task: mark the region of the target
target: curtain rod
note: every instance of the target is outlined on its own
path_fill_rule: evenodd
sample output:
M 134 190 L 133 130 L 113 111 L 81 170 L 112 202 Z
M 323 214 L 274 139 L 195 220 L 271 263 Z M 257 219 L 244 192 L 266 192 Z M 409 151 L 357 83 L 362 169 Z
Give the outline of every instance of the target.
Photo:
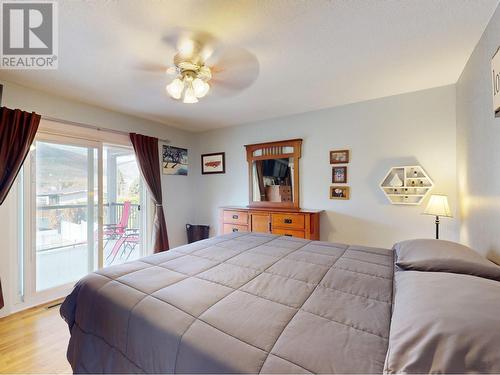
M 77 126 L 84 128 L 90 129 L 123 135 L 129 136 L 128 132 L 118 130 L 110 129 L 78 122 L 66 120 L 61 119 L 49 116 L 42 115 L 42 119 L 44 119 L 50 121 L 57 122 L 70 125 Z M 164 143 L 170 143 L 172 142 L 168 139 L 162 139 L 158 138 L 158 141 Z

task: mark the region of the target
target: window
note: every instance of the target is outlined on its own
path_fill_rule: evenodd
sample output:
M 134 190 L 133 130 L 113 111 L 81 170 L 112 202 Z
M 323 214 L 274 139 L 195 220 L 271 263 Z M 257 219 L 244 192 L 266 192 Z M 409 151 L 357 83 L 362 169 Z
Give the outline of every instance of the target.
M 96 131 L 83 137 L 74 126 L 61 125 L 65 130 L 72 129 L 63 135 L 42 131 L 36 137 L 34 146 L 25 163 L 23 175 L 23 185 L 24 227 L 22 280 L 25 296 L 32 297 L 67 290 L 80 278 L 96 269 L 129 261 L 145 255 L 145 232 L 147 227 L 144 214 L 147 207 L 144 203 L 146 193 L 132 147 L 128 145 L 128 138 L 118 137 L 118 142 L 112 144 L 113 137 L 104 137 L 101 141 L 102 132 Z

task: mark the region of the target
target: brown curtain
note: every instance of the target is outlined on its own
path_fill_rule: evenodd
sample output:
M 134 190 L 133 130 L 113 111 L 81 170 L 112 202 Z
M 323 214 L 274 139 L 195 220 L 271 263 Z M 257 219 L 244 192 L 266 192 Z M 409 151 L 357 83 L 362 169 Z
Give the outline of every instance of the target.
M 258 160 L 257 162 L 256 160 L 256 168 L 258 183 L 259 188 L 260 192 L 260 201 L 266 201 L 266 194 L 263 176 L 263 162 L 262 160 Z
M 158 139 L 156 138 L 133 133 L 130 133 L 130 137 L 139 165 L 143 177 L 148 187 L 155 205 L 155 210 L 153 228 L 153 248 L 155 253 L 165 251 L 169 249 L 167 230 L 162 203 L 162 195 L 160 169 L 160 163 L 158 147 Z
M 39 114 L 25 112 L 18 109 L 12 110 L 2 106 L 0 109 L 0 206 L 4 202 L 7 195 L 29 151 L 30 146 L 33 142 L 41 117 Z M 0 308 L 4 307 L 4 303 L 0 280 Z

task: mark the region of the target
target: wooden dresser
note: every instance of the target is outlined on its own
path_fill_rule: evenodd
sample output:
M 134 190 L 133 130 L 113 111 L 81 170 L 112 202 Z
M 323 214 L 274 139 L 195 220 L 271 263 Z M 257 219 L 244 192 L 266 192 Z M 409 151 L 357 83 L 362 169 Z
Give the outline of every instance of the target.
M 222 207 L 220 210 L 220 221 L 219 230 L 221 234 L 236 232 L 249 232 L 270 233 L 314 240 L 319 240 L 320 234 L 320 224 L 319 216 L 322 210 L 290 209 L 262 208 L 236 207 Z

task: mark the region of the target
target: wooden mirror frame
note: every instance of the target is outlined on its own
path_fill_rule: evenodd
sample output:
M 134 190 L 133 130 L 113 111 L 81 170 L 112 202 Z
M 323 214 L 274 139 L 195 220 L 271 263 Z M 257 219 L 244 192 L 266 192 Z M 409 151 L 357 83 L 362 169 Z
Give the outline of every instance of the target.
M 249 175 L 249 207 L 276 208 L 291 208 L 298 209 L 300 208 L 299 185 L 299 160 L 301 157 L 301 151 L 302 139 L 293 139 L 280 141 L 245 145 L 247 156 Z M 253 201 L 253 162 L 259 160 L 264 160 L 289 158 L 294 157 L 293 193 L 291 202 L 271 202 L 263 201 L 257 202 Z M 283 151 L 284 147 L 293 147 L 293 153 L 287 153 Z M 255 157 L 254 153 L 258 150 L 262 150 L 261 155 Z

